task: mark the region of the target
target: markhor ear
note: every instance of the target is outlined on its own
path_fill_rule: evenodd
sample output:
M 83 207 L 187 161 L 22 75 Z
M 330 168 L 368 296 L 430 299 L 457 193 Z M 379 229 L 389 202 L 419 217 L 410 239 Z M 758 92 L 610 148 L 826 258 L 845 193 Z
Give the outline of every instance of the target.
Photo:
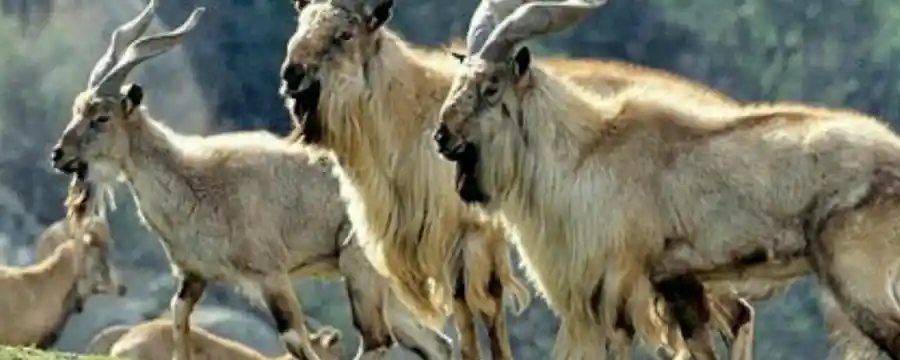
M 307 5 L 309 4 L 309 0 L 292 0 L 293 5 L 295 9 L 298 13 Z
M 389 20 L 392 15 L 393 0 L 386 0 L 380 2 L 371 12 L 368 16 L 367 23 L 367 27 L 369 31 L 374 31 L 381 27 Z
M 143 91 L 141 85 L 130 83 L 125 86 L 123 93 L 124 97 L 123 102 L 123 106 L 126 111 L 130 113 L 133 109 L 141 105 L 143 98 Z
M 513 58 L 515 67 L 514 69 L 516 77 L 520 78 L 526 74 L 530 66 L 531 58 L 530 50 L 527 47 L 523 46 L 516 54 Z

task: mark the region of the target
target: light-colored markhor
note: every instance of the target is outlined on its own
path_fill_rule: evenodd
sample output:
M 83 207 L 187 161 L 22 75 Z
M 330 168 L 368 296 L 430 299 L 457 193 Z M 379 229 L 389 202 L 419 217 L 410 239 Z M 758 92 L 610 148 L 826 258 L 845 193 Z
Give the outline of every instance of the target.
M 668 332 L 665 336 L 673 351 L 685 356 L 689 353 L 697 359 L 717 359 L 710 325 L 719 333 L 730 347 L 730 360 L 752 359 L 752 343 L 754 311 L 747 301 L 738 298 L 745 296 L 755 300 L 766 299 L 790 285 L 793 281 L 759 283 L 753 282 L 718 281 L 704 284 L 709 288 L 703 289 L 694 279 L 683 277 L 678 279 L 666 279 L 654 285 L 668 303 L 668 311 L 680 313 L 677 322 L 670 323 Z M 598 94 L 611 95 L 636 87 L 652 87 L 668 91 L 671 95 L 720 106 L 742 106 L 740 103 L 719 92 L 671 73 L 617 61 L 592 59 L 550 58 L 540 60 L 541 64 L 561 76 Z M 610 348 L 622 359 L 632 359 L 631 350 L 634 333 L 626 327 L 617 330 L 611 341 Z M 477 44 L 454 41 L 448 50 L 462 62 Z M 468 38 L 478 42 L 479 18 L 473 17 Z M 483 11 L 499 4 L 503 0 L 485 0 L 478 8 Z M 490 31 L 490 27 L 482 23 L 479 30 Z M 690 334 L 688 338 L 682 339 L 682 332 Z M 621 314 L 628 323 L 627 314 Z M 520 0 L 509 0 L 511 4 Z M 698 300 L 697 295 L 705 297 Z
M 503 291 L 510 291 L 519 301 L 519 309 L 524 308 L 530 298 L 527 288 L 513 275 L 504 231 L 499 225 L 485 222 L 457 198 L 452 187 L 452 167 L 431 151 L 426 132 L 431 125 L 421 120 L 436 116 L 442 96 L 449 87 L 450 71 L 459 64 L 443 52 L 431 53 L 413 49 L 382 26 L 391 16 L 393 1 L 381 1 L 367 10 L 361 0 L 295 1 L 299 17 L 297 30 L 290 40 L 282 75 L 284 82 L 282 90 L 297 124 L 297 137 L 304 143 L 336 160 L 342 194 L 348 201 L 349 216 L 369 259 L 381 273 L 390 278 L 399 298 L 422 319 L 437 328 L 452 310 L 461 341 L 462 358 L 480 359 L 473 318 L 480 314 L 488 329 L 494 359 L 512 359 L 503 309 Z
M 96 336 L 89 346 L 90 353 L 107 355 L 136 360 L 171 360 L 174 348 L 173 327 L 171 320 L 155 319 L 133 326 L 118 326 L 108 328 Z M 192 343 L 192 358 L 198 360 L 263 360 L 269 359 L 278 360 L 291 360 L 296 358 L 289 353 L 273 358 L 268 358 L 243 344 L 220 337 L 194 325 L 189 335 Z M 312 341 L 314 349 L 322 360 L 341 360 L 341 349 L 338 345 L 342 334 L 336 329 L 327 327 L 317 331 Z
M 228 281 L 267 304 L 290 351 L 315 359 L 301 308 L 292 288 L 291 276 L 345 276 L 356 323 L 363 335 L 367 350 L 392 346 L 392 332 L 418 335 L 402 337 L 404 345 L 440 359 L 450 357 L 449 341 L 439 332 L 408 326 L 409 313 L 402 310 L 386 311 L 385 298 L 388 289 L 359 252 L 349 239 L 350 230 L 344 206 L 338 196 L 338 185 L 325 164 L 311 164 L 303 150 L 265 132 L 239 132 L 205 137 L 180 135 L 153 119 L 142 105 L 143 89 L 137 84 L 122 86 L 129 71 L 141 62 L 172 49 L 197 22 L 201 11 L 195 11 L 184 25 L 170 33 L 137 39 L 152 17 L 153 1 L 137 18 L 115 31 L 111 48 L 98 64 L 98 68 L 109 62 L 108 57 L 118 58 L 118 64 L 105 73 L 95 71 L 87 89 L 73 103 L 73 119 L 64 131 L 52 155 L 55 167 L 92 183 L 111 183 L 120 178 L 130 186 L 144 222 L 161 238 L 164 249 L 181 284 L 172 301 L 177 359 L 189 358 L 188 317 L 209 281 Z
M 39 348 L 47 348 L 55 342 L 68 316 L 73 313 L 81 312 L 83 304 L 90 295 L 97 294 L 120 295 L 125 289 L 113 283 L 107 256 L 108 238 L 92 232 L 71 234 L 61 231 L 58 227 L 52 226 L 42 234 L 39 248 L 48 246 L 40 244 L 58 244 L 41 258 L 37 264 L 20 268 L 0 266 L 0 316 L 3 320 L 0 324 L 0 345 L 23 346 L 35 345 Z
M 568 27 L 600 5 L 576 1 L 561 3 L 540 2 L 524 5 L 497 27 L 479 52 L 468 58 L 442 108 L 440 149 L 462 168 L 460 194 L 468 201 L 477 202 L 519 231 L 522 254 L 552 305 L 565 310 L 556 354 L 569 359 L 592 355 L 598 322 L 606 329 L 614 325 L 612 318 L 623 305 L 632 316 L 642 313 L 652 300 L 647 278 L 694 273 L 702 278 L 736 276 L 749 266 L 753 278 L 794 277 L 813 271 L 831 291 L 855 324 L 884 351 L 900 357 L 897 299 L 892 295 L 896 266 L 900 179 L 900 139 L 883 124 L 864 114 L 792 104 L 773 104 L 733 108 L 674 98 L 665 92 L 637 88 L 611 96 L 594 95 L 538 66 L 531 66 L 527 47 L 513 52 L 520 40 Z M 657 332 L 654 323 L 637 321 L 635 325 L 649 343 Z M 592 302 L 594 288 L 602 284 L 601 302 Z
M 668 92 L 671 97 L 687 98 L 710 105 L 742 107 L 743 104 L 711 88 L 672 73 L 613 60 L 602 59 L 540 58 L 539 63 L 554 74 L 601 95 L 611 96 L 634 87 L 652 87 Z M 741 304 L 727 295 L 733 291 L 748 300 L 761 301 L 778 295 L 798 278 L 787 278 L 780 281 L 751 279 L 703 282 L 714 295 L 707 305 L 712 311 L 718 308 L 733 309 Z M 820 294 L 822 298 L 822 313 L 829 330 L 829 339 L 832 345 L 853 354 L 860 354 L 858 359 L 868 359 L 878 352 L 867 338 L 863 337 L 835 302 L 831 293 L 825 291 Z M 451 44 L 450 51 L 461 61 L 473 51 L 471 43 L 485 40 L 496 21 L 480 22 L 473 16 L 468 38 L 470 44 L 458 41 Z M 742 319 L 729 318 L 731 314 L 727 312 L 712 315 L 721 319 L 713 323 L 727 341 L 750 344 L 752 339 L 732 339 L 739 334 L 753 334 L 752 317 L 749 324 L 735 324 Z M 695 336 L 686 340 L 691 352 L 697 359 L 714 358 L 712 343 L 707 336 L 710 329 L 693 329 Z M 485 16 L 507 15 L 511 4 L 521 3 L 521 0 L 509 0 L 507 4 L 502 4 L 503 0 L 484 0 L 479 7 L 483 11 L 501 6 L 501 10 L 492 10 L 495 14 L 481 14 Z M 752 359 L 752 346 L 742 348 L 732 345 L 730 359 Z M 615 349 L 624 349 L 632 343 L 626 336 L 625 344 L 617 345 Z M 679 299 L 683 299 L 683 294 L 672 294 Z M 630 359 L 630 355 L 624 353 L 621 358 Z

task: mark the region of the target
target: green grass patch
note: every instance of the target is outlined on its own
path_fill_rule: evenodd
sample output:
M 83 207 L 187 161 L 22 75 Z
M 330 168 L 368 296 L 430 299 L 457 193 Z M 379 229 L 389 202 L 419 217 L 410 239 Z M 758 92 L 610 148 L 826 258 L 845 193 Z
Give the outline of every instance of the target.
M 24 347 L 16 347 L 0 346 L 0 360 L 116 360 L 117 358 L 111 357 L 92 355 L 65 353 L 42 351 L 37 349 Z

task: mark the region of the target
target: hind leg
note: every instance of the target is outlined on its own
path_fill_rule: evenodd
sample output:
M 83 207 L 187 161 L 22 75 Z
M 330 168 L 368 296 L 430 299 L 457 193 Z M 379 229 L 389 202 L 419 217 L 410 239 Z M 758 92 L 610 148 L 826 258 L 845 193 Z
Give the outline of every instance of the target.
M 820 232 L 810 231 L 809 237 L 810 259 L 817 276 L 830 291 L 842 311 L 847 314 L 851 322 L 882 351 L 893 359 L 900 359 L 900 312 L 898 308 L 897 290 L 900 248 L 900 221 L 900 199 L 876 186 L 871 196 L 855 208 L 837 213 L 828 218 Z
M 289 279 L 286 274 L 272 283 L 266 284 L 263 290 L 265 299 L 274 319 L 282 340 L 289 351 L 296 357 L 314 360 L 320 359 L 313 349 L 309 331 L 306 325 L 305 315 Z

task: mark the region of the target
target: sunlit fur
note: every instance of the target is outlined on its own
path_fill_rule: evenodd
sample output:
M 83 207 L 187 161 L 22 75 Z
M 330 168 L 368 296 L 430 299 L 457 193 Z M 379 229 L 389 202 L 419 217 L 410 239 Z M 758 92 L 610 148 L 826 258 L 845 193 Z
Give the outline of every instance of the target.
M 738 102 L 721 93 L 671 73 L 618 61 L 589 59 L 549 58 L 540 60 L 542 65 L 559 76 L 598 94 L 612 95 L 630 88 L 643 86 L 666 90 L 676 94 L 709 104 L 725 106 L 741 106 Z M 751 341 L 748 347 L 752 348 L 752 336 L 748 339 L 735 339 L 736 332 L 745 331 L 753 332 L 753 319 L 749 319 L 750 324 L 741 324 L 740 312 L 748 310 L 744 308 L 738 297 L 747 296 L 739 291 L 733 294 L 731 290 L 741 290 L 743 284 L 733 282 L 727 285 L 738 285 L 724 289 L 713 287 L 707 293 L 707 305 L 713 312 L 712 317 L 721 321 L 713 321 L 702 328 L 694 329 L 691 337 L 682 340 L 680 330 L 670 319 L 655 320 L 644 317 L 644 321 L 652 320 L 664 324 L 658 328 L 665 333 L 654 335 L 672 349 L 676 356 L 686 357 L 690 354 L 698 358 L 705 356 L 716 356 L 714 343 L 711 337 L 713 328 L 728 338 L 732 345 L 730 349 L 732 355 L 730 360 L 746 359 L 751 350 L 742 348 L 738 345 Z M 609 347 L 617 351 L 622 359 L 630 358 L 630 352 L 623 352 L 623 348 L 631 345 L 632 340 L 619 337 L 611 337 Z M 782 288 L 789 284 L 776 284 L 777 289 L 767 289 L 769 293 Z M 653 311 L 652 307 L 641 305 L 647 311 Z M 630 311 L 642 311 L 640 306 Z M 626 339 L 624 344 L 615 343 Z M 677 316 L 673 313 L 666 316 Z M 644 337 L 648 336 L 645 330 Z
M 688 97 L 704 103 L 741 106 L 740 103 L 712 89 L 674 74 L 663 71 L 613 60 L 599 59 L 546 58 L 537 60 L 546 70 L 557 76 L 567 79 L 596 93 L 607 95 L 613 95 L 634 86 L 647 86 L 665 89 L 673 96 Z M 823 316 L 829 328 L 829 339 L 836 347 L 844 349 L 852 354 L 865 354 L 860 358 L 866 358 L 872 351 L 870 341 L 863 337 L 836 305 L 827 307 L 823 305 Z M 726 294 L 733 290 L 741 297 L 756 301 L 764 300 L 778 294 L 795 282 L 796 278 L 781 279 L 746 279 L 708 282 L 713 294 Z M 447 48 L 448 52 L 465 53 L 465 43 L 457 38 Z M 831 298 L 830 294 L 823 292 L 821 296 Z M 716 323 L 722 331 L 722 325 L 729 325 Z
M 450 74 L 459 63 L 441 51 L 425 51 L 413 48 L 388 30 L 381 29 L 370 34 L 357 33 L 357 39 L 347 43 L 339 59 L 321 63 L 322 93 L 319 100 L 324 135 L 321 142 L 309 146 L 339 163 L 336 169 L 351 220 L 369 259 L 380 272 L 391 279 L 400 299 L 432 326 L 438 327 L 450 310 L 457 283 L 465 283 L 464 296 L 469 306 L 491 316 L 503 310 L 494 301 L 497 295 L 488 294 L 493 280 L 498 281 L 503 290 L 512 292 L 522 309 L 530 298 L 527 288 L 513 275 L 504 231 L 499 225 L 485 222 L 457 198 L 452 184 L 453 166 L 439 158 L 432 150 L 428 132 L 432 126 L 442 98 L 450 84 Z M 316 56 L 329 51 L 337 26 L 348 26 L 344 14 L 327 4 L 313 3 L 301 11 L 298 30 L 288 45 L 288 60 L 298 63 L 317 62 Z M 457 313 L 457 320 L 465 315 Z
M 338 174 L 344 185 L 341 189 L 348 201 L 351 218 L 376 267 L 396 278 L 410 294 L 411 303 L 425 315 L 440 316 L 442 305 L 449 303 L 465 247 L 480 246 L 478 242 L 497 242 L 498 254 L 483 252 L 491 248 L 477 249 L 473 254 L 496 258 L 482 260 L 488 267 L 480 269 L 466 263 L 467 291 L 484 292 L 492 266 L 509 264 L 503 230 L 481 220 L 456 198 L 453 184 L 437 179 L 453 179 L 453 167 L 433 154 L 427 133 L 436 112 L 441 90 L 448 89 L 449 81 L 439 85 L 437 78 L 449 79 L 442 70 L 458 66 L 441 53 L 418 53 L 398 40 L 382 42 L 381 59 L 373 59 L 371 66 L 379 66 L 379 70 L 369 70 L 375 82 L 366 84 L 361 81 L 362 73 L 356 75 L 336 74 L 322 93 L 323 117 L 327 130 L 324 144 L 334 153 L 340 164 Z M 437 279 L 437 292 L 443 296 L 432 301 L 428 289 L 430 277 Z M 474 303 L 478 304 L 486 295 L 475 294 Z M 510 276 L 506 285 L 521 286 Z M 384 39 L 392 36 L 385 32 Z
M 312 164 L 302 147 L 288 144 L 272 134 L 260 131 L 226 133 L 204 137 L 178 134 L 149 116 L 147 109 L 138 106 L 126 119 L 117 106 L 122 100 L 112 97 L 97 97 L 88 91 L 77 98 L 74 107 L 75 117 L 62 137 L 61 144 L 67 153 L 80 154 L 90 169 L 99 164 L 107 173 L 94 179 L 123 179 L 132 190 L 143 220 L 159 237 L 176 273 L 197 276 L 209 281 L 226 281 L 237 285 L 254 299 L 291 298 L 288 303 L 300 310 L 291 287 L 291 278 L 311 276 L 344 276 L 349 289 L 356 319 L 368 348 L 391 345 L 390 330 L 387 323 L 391 317 L 402 318 L 412 316 L 404 309 L 384 315 L 384 291 L 389 291 L 384 279 L 377 277 L 365 258 L 347 250 L 355 247 L 354 242 L 344 243 L 350 232 L 343 202 L 339 198 L 337 181 L 330 173 L 330 165 L 322 163 Z M 411 328 L 394 330 L 421 334 L 414 342 L 401 344 L 410 348 L 444 349 L 448 340 L 436 331 Z M 100 113 L 112 116 L 106 124 L 93 126 L 100 130 L 91 138 L 78 136 Z M 95 149 L 98 144 L 119 144 L 115 147 Z M 96 175 L 89 169 L 89 178 Z
M 171 360 L 174 345 L 172 333 L 173 329 L 171 320 L 156 319 L 130 327 L 116 327 L 108 329 L 95 336 L 89 347 L 93 353 L 137 360 Z M 274 358 L 270 358 L 243 344 L 213 334 L 195 325 L 191 330 L 193 358 L 197 360 L 218 360 L 222 359 L 245 360 L 262 360 L 271 359 L 286 360 L 297 359 L 288 353 Z M 312 344 L 322 360 L 340 360 L 342 352 L 340 344 L 341 333 L 337 329 L 325 328 L 313 335 Z
M 448 75 L 459 63 L 445 53 L 413 48 L 389 32 L 382 30 L 377 55 L 366 62 L 368 74 L 353 62 L 359 61 L 359 55 L 348 51 L 350 59 L 336 64 L 316 64 L 334 66 L 323 70 L 322 118 L 325 138 L 313 147 L 330 151 L 343 165 L 344 177 L 349 184 L 366 188 L 364 195 L 351 186 L 348 190 L 350 199 L 370 198 L 356 202 L 359 219 L 355 222 L 373 230 L 373 238 L 399 241 L 405 237 L 384 236 L 379 234 L 403 234 L 411 240 L 418 240 L 410 235 L 419 230 L 411 225 L 422 222 L 426 212 L 417 209 L 410 221 L 399 222 L 402 216 L 391 216 L 392 211 L 390 199 L 398 196 L 391 193 L 391 185 L 383 178 L 388 175 L 404 174 L 395 188 L 410 189 L 409 183 L 419 181 L 443 198 L 453 185 L 439 182 L 451 178 L 453 170 L 442 164 L 431 164 L 435 160 L 426 138 L 435 110 L 435 98 L 449 87 Z M 636 82 L 669 84 L 694 89 L 696 96 L 706 96 L 727 101 L 727 97 L 661 72 L 632 67 L 622 63 L 598 63 L 601 72 L 586 71 L 592 64 L 586 61 L 567 62 L 556 60 L 547 60 L 556 70 L 611 92 Z M 413 275 L 436 271 L 450 249 L 429 254 L 424 251 L 432 247 L 374 242 L 372 248 L 377 262 L 383 256 L 379 251 L 386 251 L 385 259 L 392 259 L 405 266 L 403 257 L 389 258 L 393 254 L 381 246 L 397 246 L 414 259 L 432 259 L 432 269 L 405 271 Z M 324 52 L 312 40 L 326 41 L 331 39 L 330 26 L 323 15 L 310 29 L 321 29 L 321 33 L 310 30 L 300 41 L 295 37 L 289 47 L 289 55 L 300 61 L 308 59 L 304 55 Z M 430 210 L 426 214 L 438 214 L 447 220 L 451 219 L 446 214 L 468 213 L 466 209 L 460 210 L 450 194 L 449 206 L 444 206 L 437 212 Z M 642 69 L 645 76 L 636 81 L 634 72 Z M 426 280 L 414 280 L 412 288 L 424 284 Z M 444 241 L 439 236 L 424 239 L 431 240 Z M 382 269 L 389 274 L 398 270 Z M 383 205 L 377 208 L 366 203 Z M 425 300 L 426 293 L 417 296 Z M 378 212 L 364 213 L 375 208 Z
M 0 344 L 11 346 L 21 346 L 36 345 L 40 348 L 48 348 L 56 339 L 69 315 L 79 311 L 87 297 L 109 288 L 98 280 L 108 278 L 108 274 L 94 274 L 100 268 L 107 269 L 106 252 L 95 251 L 103 240 L 89 235 L 77 238 L 68 237 L 37 263 L 33 265 L 22 267 L 0 266 L 0 315 L 4 320 L 0 325 Z M 102 262 L 103 266 L 93 266 Z
M 672 73 L 619 61 L 604 59 L 542 58 L 537 60 L 545 69 L 562 78 L 567 79 L 597 94 L 612 95 L 634 87 L 651 87 L 662 89 L 681 97 L 714 105 L 729 106 L 742 106 L 741 103 L 715 90 Z M 741 327 L 740 318 L 728 318 L 742 305 L 738 298 L 747 296 L 757 300 L 765 299 L 787 287 L 792 281 L 775 282 L 715 281 L 707 293 L 711 298 L 707 301 L 718 304 L 723 313 L 711 314 L 724 320 L 709 324 L 732 341 L 732 332 Z M 690 339 L 679 339 L 678 329 L 670 324 L 668 334 L 659 334 L 657 338 L 667 338 L 668 345 L 677 353 L 682 354 L 689 352 L 697 356 L 715 351 L 714 345 L 710 336 L 712 329 L 694 329 L 694 336 Z M 631 339 L 622 335 L 609 340 L 625 342 L 610 344 L 610 347 L 620 352 L 631 346 Z M 448 53 L 465 54 L 465 43 L 460 39 L 455 39 L 447 47 Z M 742 349 L 733 347 L 729 349 L 735 354 L 741 353 Z M 687 345 L 690 349 L 676 348 Z M 619 358 L 631 357 L 626 353 Z M 751 332 L 753 327 L 745 325 Z
M 880 340 L 883 349 L 900 355 L 900 345 L 892 340 L 900 331 L 894 322 L 900 317 L 885 286 L 893 277 L 866 269 L 888 269 L 899 249 L 893 236 L 900 226 L 888 218 L 899 213 L 894 192 L 899 184 L 900 141 L 884 124 L 859 113 L 793 104 L 764 104 L 740 107 L 710 105 L 647 87 L 635 87 L 611 96 L 596 95 L 535 65 L 521 78 L 512 76 L 512 65 L 472 61 L 458 76 L 444 106 L 443 123 L 479 148 L 478 183 L 492 198 L 487 206 L 520 232 L 524 260 L 553 305 L 581 323 L 570 322 L 561 335 L 558 353 L 568 357 L 581 352 L 588 338 L 582 337 L 596 321 L 606 326 L 620 304 L 648 303 L 650 295 L 637 286 L 651 275 L 729 271 L 740 264 L 739 260 L 765 250 L 769 255 L 771 272 L 807 259 L 824 284 L 832 290 L 858 326 Z M 515 116 L 505 116 L 498 105 L 474 113 L 471 95 L 496 73 L 506 88 L 499 101 Z M 603 296 L 598 308 L 593 308 L 589 295 L 602 282 Z M 653 335 L 656 323 L 637 320 L 638 333 Z M 810 268 L 800 266 L 793 276 L 805 275 Z
M 538 60 L 546 69 L 561 77 L 566 78 L 596 93 L 611 95 L 634 86 L 646 86 L 663 89 L 680 97 L 687 97 L 705 104 L 720 104 L 724 106 L 742 106 L 742 104 L 722 93 L 672 73 L 613 60 L 599 59 L 584 59 L 552 58 Z M 798 278 L 768 279 L 733 279 L 723 282 L 716 281 L 707 283 L 712 293 L 718 298 L 712 301 L 735 301 L 727 295 L 733 290 L 739 296 L 748 300 L 761 301 L 780 294 L 789 286 L 795 282 Z M 853 324 L 847 321 L 846 317 L 837 306 L 823 306 L 823 317 L 829 327 L 830 343 L 848 349 L 848 353 L 863 353 L 870 350 L 870 341 L 861 336 Z M 733 324 L 729 322 L 718 322 L 718 331 L 728 331 Z M 832 298 L 827 291 L 820 294 L 824 298 Z M 731 350 L 739 352 L 740 348 Z M 687 339 L 696 341 L 700 339 Z

